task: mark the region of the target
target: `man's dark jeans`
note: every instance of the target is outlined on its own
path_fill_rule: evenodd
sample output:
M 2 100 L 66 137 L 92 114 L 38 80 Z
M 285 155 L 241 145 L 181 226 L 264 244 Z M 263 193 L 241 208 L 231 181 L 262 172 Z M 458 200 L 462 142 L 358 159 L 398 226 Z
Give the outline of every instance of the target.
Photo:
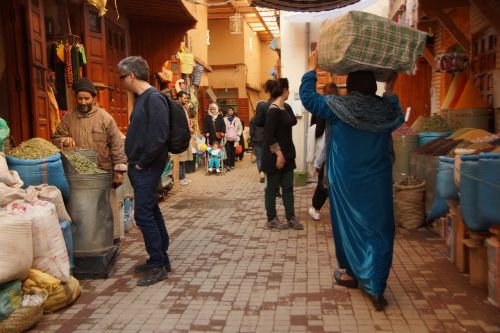
M 257 168 L 258 166 L 258 171 L 261 172 L 262 170 L 262 161 L 263 145 L 261 144 L 254 144 L 254 154 L 256 158 Z
M 158 204 L 157 192 L 157 188 L 165 165 L 163 164 L 142 170 L 137 170 L 134 165 L 129 165 L 129 176 L 134 189 L 135 213 L 135 220 L 142 233 L 149 258 L 146 263 L 151 267 L 161 267 L 166 263 L 169 244 L 169 237 L 163 217 Z

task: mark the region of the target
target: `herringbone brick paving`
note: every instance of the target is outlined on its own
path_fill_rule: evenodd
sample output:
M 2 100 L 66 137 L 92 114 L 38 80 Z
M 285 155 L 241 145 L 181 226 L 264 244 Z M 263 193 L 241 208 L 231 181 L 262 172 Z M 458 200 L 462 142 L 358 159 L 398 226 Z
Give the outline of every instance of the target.
M 263 184 L 259 183 L 255 165 L 246 157 L 243 162 L 237 162 L 235 170 L 220 176 L 206 176 L 202 170 L 188 176 L 194 181 L 171 195 L 161 205 L 171 238 L 170 256 L 174 270 L 165 281 L 149 287 L 135 287 L 138 276 L 133 273 L 133 266 L 145 260 L 145 251 L 140 232 L 136 230 L 128 234 L 122 244 L 122 250 L 113 277 L 106 280 L 82 281 L 83 293 L 75 304 L 62 311 L 45 316 L 32 332 L 341 332 L 500 332 L 500 311 L 486 302 L 486 291 L 470 286 L 467 276 L 457 272 L 444 256 L 444 242 L 429 230 L 408 231 L 398 230 L 395 246 L 394 262 L 386 294 L 389 304 L 385 312 L 375 312 L 367 297 L 359 290 L 349 290 L 335 285 L 331 275 L 336 266 L 327 206 L 323 209 L 321 222 L 314 222 L 306 217 L 314 186 L 295 188 L 296 212 L 305 226 L 305 231 L 271 231 L 264 228 L 266 222 L 263 199 Z M 285 215 L 280 204 L 280 216 Z

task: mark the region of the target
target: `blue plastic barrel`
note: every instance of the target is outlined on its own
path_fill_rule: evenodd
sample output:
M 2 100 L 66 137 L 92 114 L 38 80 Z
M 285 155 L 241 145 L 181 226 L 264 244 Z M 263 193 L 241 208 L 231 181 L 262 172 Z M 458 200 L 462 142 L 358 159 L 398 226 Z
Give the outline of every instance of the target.
M 478 187 L 479 155 L 461 155 L 462 163 L 460 173 L 460 205 L 464 224 L 472 231 L 483 231 L 488 230 L 490 224 L 480 218 L 478 204 Z
M 478 189 L 478 206 L 480 218 L 491 225 L 500 225 L 500 154 L 496 153 L 487 153 L 480 155 L 478 175 L 479 180 Z
M 422 132 L 424 133 L 419 133 L 418 144 L 419 147 L 427 143 L 437 139 L 440 138 L 445 138 L 451 135 L 453 133 L 451 132 Z
M 443 156 L 439 156 L 439 167 L 436 180 L 436 191 L 442 198 L 447 199 L 458 199 L 458 189 L 454 181 L 454 158 Z

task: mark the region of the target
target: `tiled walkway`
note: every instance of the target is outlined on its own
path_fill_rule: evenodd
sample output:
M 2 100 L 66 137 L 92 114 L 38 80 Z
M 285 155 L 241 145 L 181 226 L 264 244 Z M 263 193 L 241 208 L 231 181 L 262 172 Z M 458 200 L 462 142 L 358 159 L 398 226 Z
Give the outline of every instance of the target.
M 325 208 L 320 223 L 309 220 L 306 215 L 313 189 L 312 185 L 296 189 L 296 210 L 305 226 L 303 231 L 271 231 L 264 229 L 263 184 L 259 183 L 255 166 L 246 160 L 237 164 L 236 169 L 222 176 L 205 176 L 203 172 L 189 175 L 193 182 L 168 198 L 162 205 L 172 242 L 169 252 L 174 270 L 165 281 L 149 287 L 136 287 L 137 276 L 133 272 L 133 266 L 145 260 L 144 246 L 139 231 L 134 231 L 125 238 L 115 274 L 108 280 L 82 281 L 83 293 L 77 302 L 67 309 L 44 317 L 35 330 L 43 332 L 270 332 L 500 332 L 500 310 L 486 303 L 486 291 L 470 286 L 467 276 L 457 272 L 444 256 L 443 241 L 433 233 L 423 230 L 409 232 L 399 229 L 395 246 L 394 262 L 386 294 L 389 304 L 385 312 L 375 312 L 369 300 L 358 290 L 347 290 L 333 283 L 331 273 L 337 266 L 333 250 L 331 228 Z

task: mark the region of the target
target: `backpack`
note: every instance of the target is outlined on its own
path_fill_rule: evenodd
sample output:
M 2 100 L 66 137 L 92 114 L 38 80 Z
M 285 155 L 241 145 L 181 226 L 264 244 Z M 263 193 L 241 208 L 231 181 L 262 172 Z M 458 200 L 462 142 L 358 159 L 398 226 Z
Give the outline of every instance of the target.
M 238 136 L 237 131 L 234 125 L 235 125 L 236 121 L 236 116 L 231 123 L 230 121 L 227 129 L 226 130 L 226 139 L 229 141 L 238 141 Z
M 159 94 L 162 96 L 162 100 L 165 101 L 169 111 L 169 116 L 170 124 L 169 133 L 168 150 L 170 153 L 177 154 L 182 153 L 188 149 L 191 138 L 191 134 L 185 112 L 181 105 L 167 97 L 163 94 Z M 145 110 L 149 116 L 149 98 L 156 92 L 152 92 L 147 98 L 145 104 Z

